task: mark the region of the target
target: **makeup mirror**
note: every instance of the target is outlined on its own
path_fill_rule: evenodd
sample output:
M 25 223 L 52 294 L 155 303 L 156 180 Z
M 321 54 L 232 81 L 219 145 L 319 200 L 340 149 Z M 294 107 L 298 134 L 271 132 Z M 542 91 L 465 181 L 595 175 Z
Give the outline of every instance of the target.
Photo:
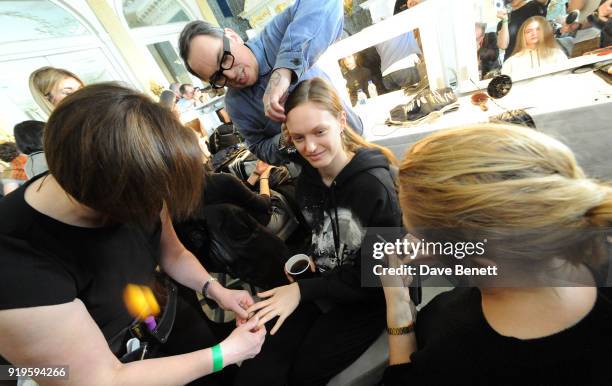
M 509 75 L 515 81 L 536 77 L 579 66 L 587 63 L 595 63 L 605 58 L 588 54 L 601 47 L 601 27 L 592 22 L 593 15 L 600 6 L 600 0 L 571 1 L 567 0 L 476 0 L 473 2 L 475 19 L 474 30 L 479 80 L 491 79 L 500 74 Z

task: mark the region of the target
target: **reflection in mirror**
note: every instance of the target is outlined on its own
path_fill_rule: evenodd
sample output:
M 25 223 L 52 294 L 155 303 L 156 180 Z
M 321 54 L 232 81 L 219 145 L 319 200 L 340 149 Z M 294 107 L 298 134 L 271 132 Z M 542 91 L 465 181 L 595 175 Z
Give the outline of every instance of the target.
M 422 60 L 422 52 L 418 39 L 418 31 L 416 30 L 398 36 L 338 60 L 352 105 L 360 103 L 365 103 L 365 99 L 403 89 L 409 89 L 416 86 L 426 74 L 425 64 Z
M 344 34 L 349 36 L 358 33 L 367 27 L 389 18 L 399 13 L 419 4 L 426 0 L 343 0 L 344 6 Z
M 550 72 L 567 62 L 569 58 L 574 58 L 599 48 L 604 44 L 601 34 L 601 28 L 593 17 L 597 18 L 597 14 L 593 15 L 600 5 L 601 0 L 476 0 L 474 3 L 476 16 L 475 35 L 480 79 L 490 79 L 502 73 L 510 76 L 514 79 L 523 79 Z M 612 6 L 612 0 L 604 0 L 602 7 L 609 2 Z

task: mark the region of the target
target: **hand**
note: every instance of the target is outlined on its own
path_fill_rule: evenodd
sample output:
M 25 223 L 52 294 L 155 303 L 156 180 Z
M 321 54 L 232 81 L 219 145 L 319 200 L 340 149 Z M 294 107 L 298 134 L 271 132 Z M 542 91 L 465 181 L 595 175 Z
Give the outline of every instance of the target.
M 508 12 L 505 10 L 497 10 L 497 12 L 496 14 L 498 19 L 503 20 L 503 19 L 507 19 L 508 15 Z
M 258 326 L 259 328 L 273 318 L 278 317 L 277 321 L 270 333 L 271 335 L 275 334 L 285 321 L 298 306 L 301 298 L 299 287 L 297 283 L 281 286 L 265 292 L 256 294 L 261 298 L 269 298 L 256 303 L 247 310 L 248 313 L 257 312 L 254 317 L 259 319 Z
M 407 0 L 407 7 L 410 8 L 411 8 L 417 5 L 422 1 L 420 0 Z
M 235 363 L 252 358 L 259 353 L 266 336 L 266 331 L 265 327 L 260 328 L 256 327 L 259 321 L 256 317 L 237 327 L 221 344 L 221 349 L 223 356 L 224 364 L 230 364 Z
M 579 23 L 572 23 L 570 24 L 563 24 L 560 30 L 561 34 L 566 34 L 574 31 L 578 29 L 580 25 Z
M 409 293 L 409 288 L 412 283 L 413 275 L 407 275 L 403 276 L 397 275 L 381 275 L 380 278 L 383 288 L 387 305 L 387 310 L 388 318 L 396 320 L 398 323 L 408 316 L 412 315 L 411 311 L 414 306 Z M 415 255 L 413 260 L 408 256 L 404 256 L 403 259 L 394 253 L 386 256 L 387 266 L 390 268 L 397 268 L 409 261 L 420 260 L 426 259 L 428 256 L 419 254 Z M 410 234 L 404 236 L 412 245 L 416 245 L 420 240 Z M 419 269 L 419 265 L 412 265 L 415 269 Z M 394 316 L 392 318 L 388 315 Z M 411 250 L 409 253 L 413 253 Z
M 209 292 L 209 296 L 223 309 L 233 311 L 236 315 L 236 321 L 239 326 L 248 319 L 247 309 L 254 304 L 254 302 L 251 296 L 247 291 L 241 290 L 233 290 L 227 289 L 216 282 L 211 285 Z
M 286 119 L 284 105 L 286 99 L 288 95 L 288 89 L 291 82 L 291 78 L 292 74 L 291 70 L 284 68 L 278 68 L 272 73 L 263 97 L 264 111 L 266 116 L 273 120 L 280 122 L 284 122 Z
M 254 172 L 259 175 L 261 176 L 267 170 L 271 168 L 271 166 L 265 162 L 260 160 L 259 159 L 256 163 L 255 170 Z

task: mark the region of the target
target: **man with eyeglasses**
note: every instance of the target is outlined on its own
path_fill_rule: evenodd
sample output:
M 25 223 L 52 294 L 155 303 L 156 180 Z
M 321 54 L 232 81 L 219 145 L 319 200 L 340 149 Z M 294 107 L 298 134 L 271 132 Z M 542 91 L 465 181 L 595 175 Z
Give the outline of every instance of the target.
M 284 103 L 287 96 L 300 81 L 315 77 L 329 78 L 315 63 L 321 54 L 341 36 L 343 24 L 343 3 L 339 0 L 296 0 L 294 4 L 272 19 L 257 36 L 245 43 L 237 33 L 229 28 L 221 29 L 203 21 L 190 22 L 183 30 L 179 40 L 180 54 L 189 72 L 217 88 L 228 86 L 229 90 L 225 98 L 226 109 L 235 125 L 245 138 L 250 149 L 258 158 L 275 165 L 289 161 L 288 155 L 281 141 L 281 123 L 285 121 Z M 349 123 L 360 135 L 363 130 L 361 121 L 348 102 L 343 101 Z

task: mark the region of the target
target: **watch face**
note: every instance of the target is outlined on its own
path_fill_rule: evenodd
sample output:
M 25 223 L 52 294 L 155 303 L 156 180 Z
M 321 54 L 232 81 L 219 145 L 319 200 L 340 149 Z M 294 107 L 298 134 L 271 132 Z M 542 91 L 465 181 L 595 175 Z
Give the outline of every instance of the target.
M 512 87 L 512 82 L 511 78 L 507 75 L 500 75 L 493 78 L 490 82 L 487 88 L 488 95 L 493 98 L 498 99 L 503 97 L 507 95 Z

